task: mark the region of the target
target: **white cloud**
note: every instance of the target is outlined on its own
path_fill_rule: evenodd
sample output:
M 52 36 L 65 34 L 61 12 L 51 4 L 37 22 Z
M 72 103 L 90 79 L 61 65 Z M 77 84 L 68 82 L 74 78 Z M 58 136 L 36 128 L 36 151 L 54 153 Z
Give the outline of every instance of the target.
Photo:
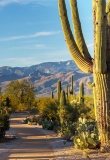
M 23 4 L 30 4 L 28 3 L 41 5 L 47 6 L 50 5 L 53 1 L 54 0 L 0 0 L 0 6 L 3 7 L 12 3 Z
M 11 41 L 21 39 L 26 39 L 39 37 L 44 36 L 50 36 L 55 35 L 60 33 L 60 31 L 55 31 L 47 32 L 43 31 L 45 32 L 38 32 L 34 34 L 26 35 L 18 36 L 14 36 L 2 38 L 0 38 L 0 41 Z

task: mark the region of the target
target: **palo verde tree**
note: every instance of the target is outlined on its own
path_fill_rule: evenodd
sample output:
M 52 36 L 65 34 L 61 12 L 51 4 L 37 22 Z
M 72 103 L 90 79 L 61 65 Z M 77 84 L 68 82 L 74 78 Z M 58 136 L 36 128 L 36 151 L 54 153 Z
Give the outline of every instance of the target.
M 93 15 L 94 37 L 94 60 L 89 53 L 87 46 L 85 42 L 82 30 L 77 6 L 77 0 L 70 0 L 72 19 L 74 30 L 74 36 L 71 30 L 68 18 L 67 13 L 65 2 L 65 0 L 58 0 L 59 10 L 60 17 L 66 43 L 68 47 L 70 53 L 73 59 L 77 65 L 83 72 L 88 73 L 93 73 L 94 80 L 95 94 L 94 92 L 96 110 L 97 122 L 101 143 L 101 149 L 104 149 L 104 146 L 108 144 L 110 128 L 108 127 L 110 126 L 109 122 L 110 112 L 109 113 L 110 105 L 110 0 L 106 3 L 106 0 L 92 0 L 93 4 Z

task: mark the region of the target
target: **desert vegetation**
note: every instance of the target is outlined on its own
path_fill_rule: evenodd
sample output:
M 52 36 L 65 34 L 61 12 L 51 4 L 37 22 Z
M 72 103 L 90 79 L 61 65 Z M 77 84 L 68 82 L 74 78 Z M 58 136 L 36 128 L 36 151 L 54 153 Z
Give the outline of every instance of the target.
M 36 98 L 36 104 L 37 114 L 31 115 L 25 119 L 24 118 L 24 123 L 32 124 L 37 125 L 37 124 L 41 125 L 45 129 L 53 130 L 59 134 L 65 139 L 69 141 L 73 141 L 75 147 L 78 148 L 82 149 L 87 148 L 100 148 L 100 140 L 98 134 L 97 125 L 95 119 L 95 112 L 94 107 L 93 100 L 92 96 L 90 96 L 84 95 L 84 84 L 80 81 L 79 88 L 79 94 L 76 96 L 73 90 L 74 90 L 73 83 L 74 85 L 73 76 L 72 74 L 70 82 L 70 86 L 68 86 L 64 89 L 62 89 L 61 83 L 60 79 L 57 83 L 56 88 L 57 86 L 57 92 L 55 96 L 51 91 L 50 97 L 42 97 Z M 67 93 L 67 89 L 68 87 L 68 91 Z
M 94 58 L 92 58 L 89 52 L 83 36 L 81 25 L 78 12 L 77 4 L 77 0 L 70 0 L 72 19 L 74 30 L 74 35 L 72 32 L 68 18 L 65 0 L 58 0 L 59 12 L 62 28 L 67 46 L 72 57 L 74 61 L 81 70 L 85 73 L 93 74 L 94 81 L 88 83 L 91 89 L 92 96 L 85 95 L 84 90 L 84 83 L 82 82 L 79 83 L 79 93 L 77 96 L 74 91 L 74 78 L 72 74 L 70 81 L 70 85 L 63 89 L 60 79 L 56 85 L 56 95 L 52 90 L 49 97 L 36 97 L 34 88 L 32 84 L 28 80 L 13 81 L 8 85 L 3 94 L 1 92 L 0 95 L 0 140 L 5 136 L 5 132 L 9 127 L 9 116 L 10 112 L 26 111 L 30 111 L 30 116 L 24 119 L 24 123 L 32 124 L 37 125 L 37 124 L 42 125 L 43 129 L 53 130 L 59 134 L 65 139 L 69 141 L 73 141 L 74 148 L 83 149 L 88 148 L 93 149 L 100 148 L 102 152 L 107 152 L 110 147 L 110 107 L 109 108 L 110 102 L 110 59 L 109 61 L 110 54 L 110 39 L 109 41 L 110 33 L 110 0 L 106 5 L 106 0 L 93 0 L 93 14 L 94 36 Z M 37 112 L 35 115 L 35 111 Z
M 62 88 L 62 85 L 60 79 L 57 83 L 56 86 L 56 90 L 57 90 L 56 94 L 51 91 L 50 96 L 51 97 L 37 97 L 36 98 L 34 89 L 32 85 L 29 81 L 24 80 L 20 81 L 12 81 L 7 87 L 2 95 L 2 99 L 1 104 L 4 111 L 7 107 L 6 113 L 13 112 L 28 111 L 30 112 L 30 116 L 25 119 L 24 118 L 24 123 L 28 123 L 30 126 L 31 124 L 35 125 L 39 124 L 40 125 L 45 129 L 53 130 L 62 136 L 64 139 L 73 141 L 75 147 L 80 149 L 87 148 L 95 148 L 100 147 L 100 141 L 97 128 L 97 124 L 95 120 L 95 110 L 92 96 L 88 96 L 84 94 L 84 85 L 81 81 L 79 84 L 79 94 L 77 95 L 75 94 L 74 89 L 74 79 L 73 74 L 70 79 L 70 85 L 65 88 Z M 90 85 L 92 91 L 93 89 L 94 88 Z M 4 115 L 2 111 L 1 113 Z

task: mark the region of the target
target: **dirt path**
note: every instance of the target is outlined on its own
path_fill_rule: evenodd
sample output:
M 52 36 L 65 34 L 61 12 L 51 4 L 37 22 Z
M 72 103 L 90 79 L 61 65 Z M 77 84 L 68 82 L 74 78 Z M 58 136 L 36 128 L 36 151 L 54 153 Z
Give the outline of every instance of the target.
M 42 132 L 38 129 L 36 129 L 31 126 L 22 123 L 23 118 L 27 116 L 24 114 L 13 114 L 11 120 L 11 127 L 15 133 L 20 139 L 16 146 L 14 146 L 14 148 L 9 150 L 9 151 L 4 154 L 0 154 L 0 160 L 30 160 L 43 159 L 47 160 L 48 159 L 52 159 L 53 157 L 53 153 L 52 148 L 50 143 L 50 139 Z
M 22 121 L 27 115 L 26 114 L 19 113 L 13 114 L 11 118 L 11 136 L 12 134 L 17 136 L 17 138 L 11 141 L 4 143 L 0 143 L 0 160 L 87 160 L 80 150 L 76 150 L 73 146 L 73 143 L 71 142 L 67 142 L 59 137 L 52 131 L 45 130 L 37 126 L 30 126 L 26 124 L 23 124 Z M 110 160 L 110 153 L 100 153 L 99 151 L 95 150 L 88 150 L 87 153 L 88 151 L 91 160 Z

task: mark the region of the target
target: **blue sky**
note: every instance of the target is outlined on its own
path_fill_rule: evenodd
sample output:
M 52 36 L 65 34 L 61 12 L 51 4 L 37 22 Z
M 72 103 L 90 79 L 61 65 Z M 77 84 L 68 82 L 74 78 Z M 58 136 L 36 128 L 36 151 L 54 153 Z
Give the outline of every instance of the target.
M 37 64 L 44 62 L 57 61 L 62 61 L 66 60 L 71 59 L 71 57 L 68 51 L 65 43 L 60 21 L 58 11 L 58 0 L 0 0 L 0 66 L 29 66 Z M 83 1 L 85 0 L 77 0 L 78 2 L 79 11 L 83 30 L 88 47 L 91 54 L 93 53 L 93 49 L 92 18 L 92 0 Z M 71 22 L 70 8 L 69 4 L 69 0 L 66 0 L 67 7 L 70 20 Z

